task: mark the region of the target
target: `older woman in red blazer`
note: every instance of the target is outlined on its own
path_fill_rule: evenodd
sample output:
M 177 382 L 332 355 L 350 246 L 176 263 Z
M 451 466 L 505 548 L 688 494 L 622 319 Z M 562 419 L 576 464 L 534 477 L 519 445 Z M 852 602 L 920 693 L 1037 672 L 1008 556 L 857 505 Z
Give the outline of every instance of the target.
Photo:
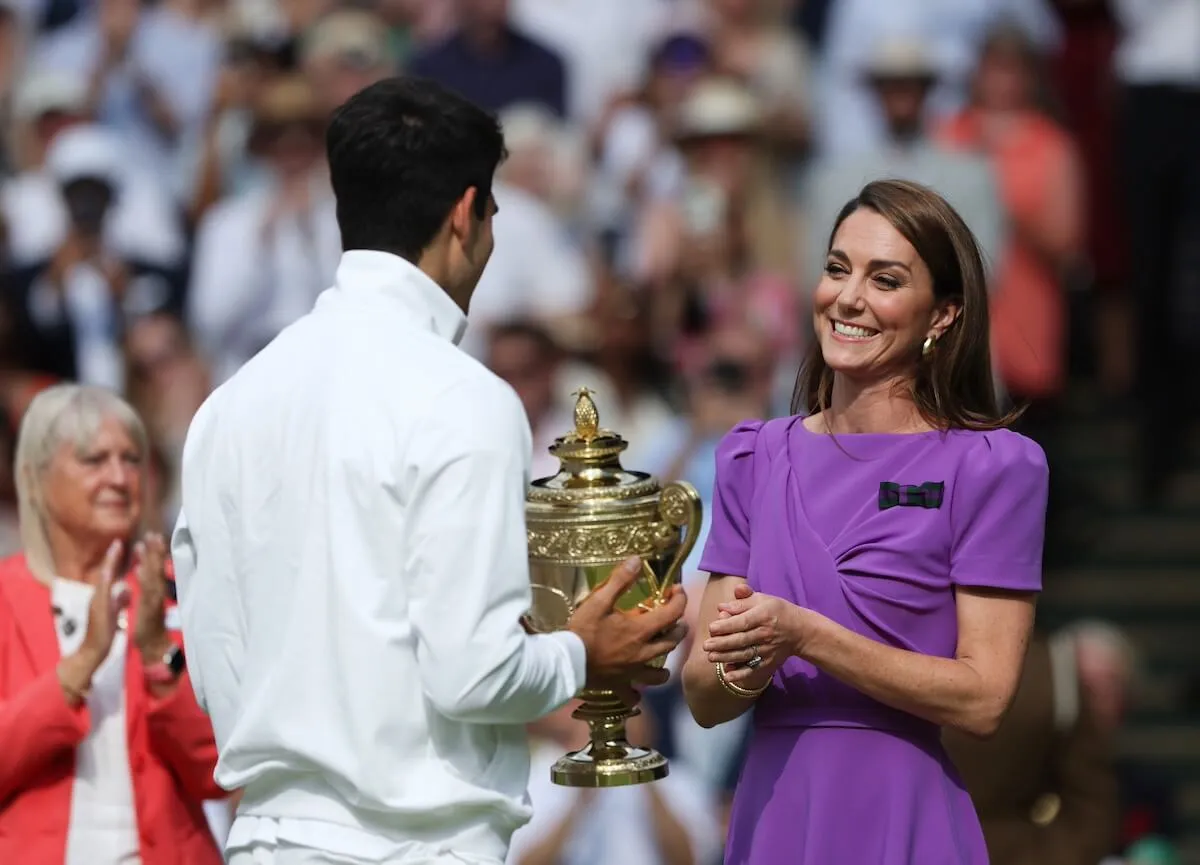
M 201 802 L 226 795 L 211 779 L 217 755 L 210 724 L 193 697 L 174 615 L 163 540 L 153 535 L 135 543 L 140 526 L 146 434 L 140 419 L 124 401 L 106 390 L 76 385 L 58 385 L 39 394 L 28 407 L 19 435 L 16 464 L 23 554 L 0 562 L 0 862 L 39 865 L 217 865 L 222 860 L 206 821 Z

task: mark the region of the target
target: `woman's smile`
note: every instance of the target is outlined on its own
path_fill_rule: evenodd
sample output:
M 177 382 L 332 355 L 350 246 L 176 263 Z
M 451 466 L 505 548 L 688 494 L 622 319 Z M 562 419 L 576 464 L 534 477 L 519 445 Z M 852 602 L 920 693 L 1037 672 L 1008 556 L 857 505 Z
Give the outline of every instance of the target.
M 859 343 L 866 342 L 879 335 L 880 331 L 860 324 L 856 324 L 836 319 L 831 319 L 833 337 L 841 342 Z

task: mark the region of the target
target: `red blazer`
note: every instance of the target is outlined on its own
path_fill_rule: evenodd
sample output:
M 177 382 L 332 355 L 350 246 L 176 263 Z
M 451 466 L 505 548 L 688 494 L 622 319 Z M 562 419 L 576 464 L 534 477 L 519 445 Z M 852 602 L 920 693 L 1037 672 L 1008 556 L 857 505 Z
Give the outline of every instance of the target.
M 86 737 L 90 722 L 86 703 L 71 709 L 55 675 L 60 655 L 48 588 L 34 579 L 22 555 L 0 560 L 0 863 L 63 864 L 66 853 L 76 746 Z M 130 647 L 126 664 L 126 710 L 130 766 L 143 865 L 221 865 L 222 859 L 206 820 L 201 801 L 229 795 L 212 781 L 217 755 L 210 722 L 198 706 L 186 672 L 168 697 L 156 699 L 145 689 L 141 655 Z M 138 599 L 136 579 L 131 575 L 130 622 Z M 182 646 L 181 634 L 173 630 L 169 635 Z

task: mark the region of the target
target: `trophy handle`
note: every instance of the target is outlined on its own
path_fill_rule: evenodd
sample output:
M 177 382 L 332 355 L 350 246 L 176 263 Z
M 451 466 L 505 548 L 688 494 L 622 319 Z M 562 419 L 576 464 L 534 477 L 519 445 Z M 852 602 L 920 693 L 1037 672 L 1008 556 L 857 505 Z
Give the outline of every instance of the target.
M 659 600 L 672 585 L 680 580 L 680 573 L 685 562 L 695 546 L 701 528 L 703 513 L 702 499 L 693 485 L 684 481 L 675 481 L 666 485 L 661 492 L 659 507 L 659 513 L 667 524 L 673 527 L 685 529 L 681 544 L 669 565 L 658 590 Z

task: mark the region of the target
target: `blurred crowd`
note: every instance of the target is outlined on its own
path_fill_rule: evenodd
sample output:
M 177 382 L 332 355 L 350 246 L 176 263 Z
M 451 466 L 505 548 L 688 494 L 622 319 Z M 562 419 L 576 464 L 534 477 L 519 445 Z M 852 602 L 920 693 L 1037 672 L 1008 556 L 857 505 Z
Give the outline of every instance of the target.
M 13 434 L 30 397 L 51 382 L 72 379 L 121 391 L 145 419 L 151 438 L 152 524 L 169 531 L 177 508 L 177 465 L 189 419 L 206 396 L 330 286 L 341 249 L 323 157 L 323 127 L 331 111 L 357 89 L 400 70 L 441 81 L 500 115 L 510 151 L 496 183 L 496 250 L 474 299 L 464 345 L 520 394 L 534 434 L 534 476 L 558 469 L 545 447 L 570 428 L 571 392 L 583 384 L 595 389 L 602 423 L 630 441 L 625 466 L 689 480 L 711 502 L 716 441 L 738 420 L 788 413 L 796 368 L 809 345 L 809 304 L 836 212 L 868 180 L 891 175 L 931 184 L 959 209 L 983 246 L 992 282 L 992 340 L 997 382 L 1006 398 L 1029 407 L 1020 423 L 1051 452 L 1061 398 L 1073 373 L 1092 376 L 1116 406 L 1136 394 L 1142 405 L 1142 494 L 1157 496 L 1176 469 L 1169 457 L 1191 399 L 1171 372 L 1188 361 L 1200 294 L 1200 4 L 1190 0 L 0 0 L 0 553 L 18 549 L 11 467 Z M 519 863 L 707 864 L 720 853 L 720 806 L 732 781 L 745 728 L 696 729 L 669 690 L 649 695 L 643 730 L 676 758 L 669 781 L 633 791 L 576 792 L 535 783 L 536 822 L 517 839 Z M 566 713 L 539 726 L 535 770 L 581 734 Z

